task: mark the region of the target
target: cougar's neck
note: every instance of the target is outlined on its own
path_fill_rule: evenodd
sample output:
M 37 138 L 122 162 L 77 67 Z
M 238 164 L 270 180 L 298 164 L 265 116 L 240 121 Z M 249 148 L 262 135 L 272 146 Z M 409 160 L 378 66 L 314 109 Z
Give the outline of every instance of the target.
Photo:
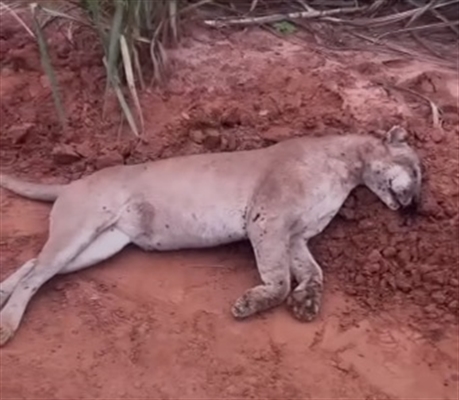
M 349 135 L 341 137 L 342 142 L 337 149 L 337 158 L 346 165 L 347 175 L 348 173 L 347 179 L 350 185 L 354 187 L 358 186 L 364 183 L 363 180 L 363 176 L 364 170 L 368 164 L 368 160 L 374 155 L 374 150 L 377 145 L 377 139 L 370 136 L 358 135 Z

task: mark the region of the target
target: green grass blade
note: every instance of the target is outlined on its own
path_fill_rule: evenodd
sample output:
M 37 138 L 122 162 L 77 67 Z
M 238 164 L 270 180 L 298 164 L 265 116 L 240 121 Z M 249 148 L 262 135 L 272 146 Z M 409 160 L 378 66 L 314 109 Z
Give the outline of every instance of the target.
M 63 129 L 66 130 L 67 126 L 67 120 L 65 114 L 63 105 L 59 91 L 55 75 L 54 70 L 52 66 L 50 58 L 45 37 L 40 26 L 39 22 L 37 18 L 37 10 L 39 7 L 36 3 L 32 3 L 30 6 L 33 21 L 36 33 L 40 51 L 42 65 L 49 79 L 51 86 L 53 98 L 58 115 L 59 119 Z
M 116 7 L 110 34 L 110 39 L 108 47 L 108 51 L 107 74 L 108 78 L 107 82 L 115 82 L 115 77 L 119 55 L 119 40 L 122 33 L 122 25 L 124 17 L 124 4 L 123 0 L 116 0 Z
M 141 1 L 142 11 L 144 22 L 144 26 L 147 31 L 152 31 L 153 29 L 152 18 L 153 12 L 152 14 L 153 6 L 153 2 L 151 1 Z
M 134 64 L 137 74 L 139 78 L 139 82 L 140 84 L 141 90 L 144 90 L 145 88 L 145 81 L 143 76 L 142 69 L 140 63 L 139 55 L 137 50 L 134 46 L 132 50 L 133 52 Z

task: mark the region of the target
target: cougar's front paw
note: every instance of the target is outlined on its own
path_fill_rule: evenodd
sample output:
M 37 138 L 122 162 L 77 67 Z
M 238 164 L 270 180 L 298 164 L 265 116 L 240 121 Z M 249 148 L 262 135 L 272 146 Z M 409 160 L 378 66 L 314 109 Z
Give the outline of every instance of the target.
M 243 319 L 248 317 L 256 312 L 256 310 L 254 310 L 254 305 L 249 295 L 245 294 L 242 296 L 236 301 L 231 310 L 233 315 L 236 319 Z
M 318 315 L 320 308 L 323 289 L 323 283 L 316 281 L 312 281 L 303 286 L 300 284 L 289 296 L 287 299 L 287 305 L 290 310 L 296 319 L 303 322 L 310 322 Z

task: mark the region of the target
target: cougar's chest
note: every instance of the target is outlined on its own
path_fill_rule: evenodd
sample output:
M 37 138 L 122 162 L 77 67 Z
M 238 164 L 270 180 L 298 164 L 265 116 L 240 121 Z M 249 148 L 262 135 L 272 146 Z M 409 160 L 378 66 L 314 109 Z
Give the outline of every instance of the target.
M 305 235 L 310 238 L 315 236 L 323 231 L 339 211 L 348 196 L 350 192 L 350 188 L 340 185 L 338 182 L 330 181 L 328 182 L 323 182 L 315 188 L 311 196 L 306 203 L 305 211 L 302 218 L 303 225 L 305 228 Z

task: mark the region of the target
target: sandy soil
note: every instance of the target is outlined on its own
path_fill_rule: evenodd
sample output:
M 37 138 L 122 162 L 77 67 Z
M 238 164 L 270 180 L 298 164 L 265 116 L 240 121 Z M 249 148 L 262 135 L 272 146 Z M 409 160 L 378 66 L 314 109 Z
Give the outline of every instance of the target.
M 258 30 L 225 34 L 194 29 L 189 31 L 180 49 L 172 51 L 173 70 L 166 86 L 146 91 L 141 97 L 147 125 L 145 142 L 137 142 L 125 127 L 120 130 L 120 115 L 115 102 L 110 100 L 102 114 L 104 77 L 100 51 L 89 32 L 75 32 L 71 43 L 59 32 L 52 37 L 58 77 L 71 123 L 68 133 L 59 129 L 46 75 L 42 71 L 36 45 L 24 32 L 3 21 L 0 27 L 0 159 L 3 171 L 46 182 L 65 182 L 106 166 L 201 152 L 256 148 L 297 135 L 318 135 L 351 131 L 372 135 L 398 122 L 410 129 L 410 140 L 422 156 L 426 175 L 421 213 L 415 220 L 406 220 L 388 210 L 366 189 L 357 190 L 324 234 L 314 241 L 313 251 L 326 273 L 326 294 L 320 318 L 311 324 L 299 324 L 281 307 L 245 322 L 233 321 L 229 311 L 233 301 L 258 279 L 251 250 L 246 243 L 211 250 L 148 254 L 132 248 L 97 267 L 73 275 L 54 279 L 35 296 L 15 338 L 1 352 L 1 398 L 79 399 L 84 398 L 248 398 L 457 399 L 459 386 L 458 316 L 459 312 L 458 235 L 459 158 L 458 72 L 393 55 L 364 52 L 334 52 L 305 41 L 282 40 Z M 38 252 L 46 239 L 49 206 L 22 199 L 1 190 L 1 280 Z M 424 99 L 394 87 L 410 89 L 436 102 L 443 110 L 443 129 L 433 128 L 430 106 Z

